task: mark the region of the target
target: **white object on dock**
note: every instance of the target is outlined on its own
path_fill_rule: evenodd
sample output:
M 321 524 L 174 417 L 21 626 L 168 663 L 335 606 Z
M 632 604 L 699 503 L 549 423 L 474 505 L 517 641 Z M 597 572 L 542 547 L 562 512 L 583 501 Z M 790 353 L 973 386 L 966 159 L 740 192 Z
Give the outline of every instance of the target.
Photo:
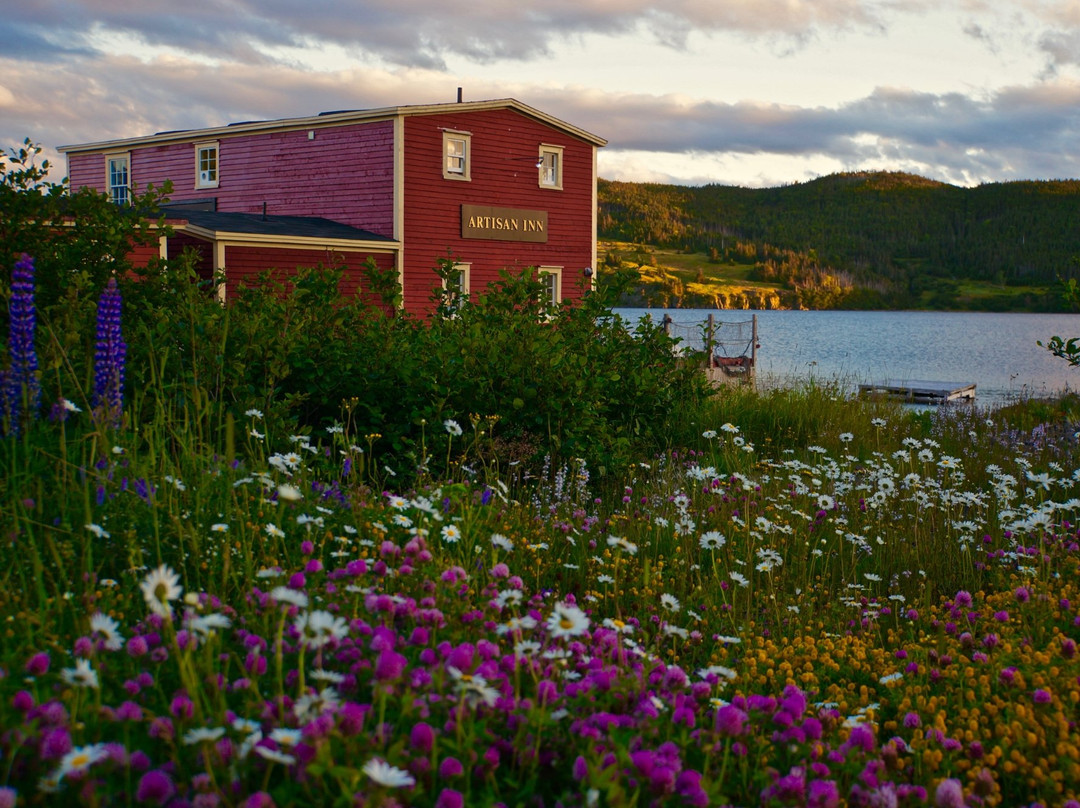
M 859 384 L 860 395 L 876 395 L 902 399 L 913 403 L 934 404 L 942 404 L 956 400 L 974 401 L 976 384 L 972 383 L 919 380 L 887 380 L 880 384 Z

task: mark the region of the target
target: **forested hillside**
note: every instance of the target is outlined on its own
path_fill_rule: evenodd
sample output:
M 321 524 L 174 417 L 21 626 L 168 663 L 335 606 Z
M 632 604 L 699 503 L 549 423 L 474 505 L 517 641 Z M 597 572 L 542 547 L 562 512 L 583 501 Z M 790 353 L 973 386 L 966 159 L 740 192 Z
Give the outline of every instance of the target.
M 751 263 L 755 280 L 776 282 L 817 306 L 965 308 L 964 281 L 977 281 L 1002 287 L 1003 292 L 974 307 L 1054 310 L 1061 304 L 1052 290 L 1058 282 L 1080 274 L 1080 181 L 1012 182 L 962 188 L 903 173 L 854 173 L 827 176 L 810 182 L 774 188 L 753 189 L 716 185 L 697 187 L 599 181 L 599 238 L 704 253 L 715 263 Z M 818 289 L 841 289 L 823 301 L 814 297 Z M 1032 288 L 1044 287 L 1045 293 L 1032 294 Z

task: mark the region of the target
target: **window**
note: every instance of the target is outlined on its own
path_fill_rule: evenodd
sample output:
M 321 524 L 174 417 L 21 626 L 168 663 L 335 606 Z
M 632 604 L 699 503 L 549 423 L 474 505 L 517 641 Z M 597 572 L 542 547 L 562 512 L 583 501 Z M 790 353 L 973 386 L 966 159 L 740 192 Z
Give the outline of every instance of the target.
M 545 188 L 562 189 L 562 182 L 563 146 L 540 145 L 538 166 L 539 172 L 539 186 Z
M 454 271 L 444 283 L 445 292 L 444 297 L 445 304 L 451 311 L 455 311 L 468 300 L 470 289 L 470 273 L 471 263 L 454 263 Z
M 558 304 L 562 301 L 561 278 L 561 267 L 542 266 L 538 268 L 538 279 L 543 288 L 541 302 L 544 307 L 553 306 Z
M 113 203 L 120 205 L 130 205 L 129 157 L 126 153 L 122 155 L 111 155 L 106 157 L 108 193 Z
M 196 144 L 196 188 L 214 188 L 218 186 L 218 142 L 210 143 Z
M 450 131 L 443 131 L 443 178 L 470 181 L 471 164 L 470 143 L 471 137 L 469 133 Z

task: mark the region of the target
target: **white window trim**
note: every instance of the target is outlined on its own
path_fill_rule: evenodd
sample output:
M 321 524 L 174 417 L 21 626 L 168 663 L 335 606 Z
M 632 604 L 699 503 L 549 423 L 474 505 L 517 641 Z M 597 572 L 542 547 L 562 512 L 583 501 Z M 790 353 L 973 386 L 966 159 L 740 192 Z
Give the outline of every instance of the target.
M 564 147 L 550 144 L 541 144 L 539 148 L 538 175 L 538 184 L 540 188 L 555 190 L 563 190 L 564 154 Z M 556 164 L 555 182 L 546 182 L 546 158 L 549 154 L 554 156 Z
M 471 262 L 456 262 L 453 268 L 461 273 L 461 282 L 460 293 L 466 296 L 470 294 L 470 278 Z M 447 282 L 444 279 L 443 284 L 444 289 L 448 288 Z
M 538 281 L 541 275 L 552 275 L 555 277 L 554 290 L 554 299 L 548 299 L 543 301 L 544 305 L 557 305 L 561 303 L 563 299 L 563 288 L 562 279 L 563 267 L 559 266 L 538 266 L 537 271 Z
M 453 130 L 443 130 L 441 162 L 442 162 L 442 172 L 444 179 L 460 181 L 471 181 L 471 166 L 472 162 L 471 133 Z M 448 144 L 451 140 L 462 141 L 464 145 L 463 171 L 459 172 L 450 170 L 449 163 Z
M 113 161 L 123 159 L 126 166 L 126 177 L 127 181 L 126 185 L 125 200 L 124 204 L 129 205 L 132 203 L 131 192 L 132 184 L 130 152 L 117 152 L 105 154 L 105 184 L 106 192 L 112 202 L 119 204 L 115 199 L 114 189 L 122 186 L 114 186 L 112 182 L 112 174 L 111 165 Z
M 455 295 L 448 295 L 444 296 L 444 302 L 450 312 L 452 317 L 456 317 L 457 313 L 464 304 L 469 300 L 471 284 L 470 278 L 471 270 L 471 263 L 465 262 L 455 262 L 454 269 L 460 273 L 461 283 L 459 292 Z M 445 278 L 442 283 L 444 291 L 450 288 Z
M 220 179 L 220 150 L 218 141 L 195 143 L 195 188 L 218 188 Z M 213 149 L 215 153 L 215 159 L 214 180 L 203 180 L 201 168 L 201 152 L 206 149 Z

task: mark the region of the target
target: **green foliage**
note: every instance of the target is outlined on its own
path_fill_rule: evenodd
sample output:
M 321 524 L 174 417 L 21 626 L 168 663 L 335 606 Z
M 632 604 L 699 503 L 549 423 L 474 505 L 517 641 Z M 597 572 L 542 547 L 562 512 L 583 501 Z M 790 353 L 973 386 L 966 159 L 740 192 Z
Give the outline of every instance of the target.
M 1080 365 L 1080 338 L 1074 337 L 1067 339 L 1056 335 L 1051 337 L 1047 343 L 1037 342 L 1040 346 L 1045 347 L 1055 356 L 1066 360 L 1070 366 L 1076 367 Z M 1061 295 L 1065 303 L 1074 311 L 1080 309 L 1080 282 L 1075 278 L 1069 278 L 1062 282 L 1063 289 Z M 1077 264 L 1077 259 L 1073 258 L 1073 263 Z
M 700 252 L 713 262 L 742 261 L 754 265 L 758 279 L 779 281 L 804 298 L 797 302 L 805 307 L 920 307 L 983 310 L 1061 310 L 1060 301 L 1046 290 L 1067 264 L 1069 278 L 1079 271 L 1068 260 L 1080 250 L 1080 235 L 1072 225 L 1080 184 L 1074 181 L 989 184 L 973 188 L 958 188 L 903 173 L 861 173 L 832 175 L 814 181 L 777 188 L 751 189 L 712 185 L 697 188 L 599 181 L 600 237 Z M 1001 287 L 1000 295 L 976 295 L 956 286 L 938 295 L 926 285 L 934 280 L 975 280 Z
M 162 222 L 150 219 L 170 188 L 150 188 L 134 196 L 132 208 L 120 208 L 103 195 L 86 188 L 70 194 L 66 180 L 56 184 L 47 180 L 48 161 L 36 162 L 42 148 L 28 140 L 20 147 L 0 156 L 0 260 L 3 270 L 0 274 L 0 323 L 6 333 L 7 304 L 10 294 L 10 270 L 20 254 L 27 253 L 35 259 L 35 295 L 39 332 L 38 354 L 45 402 L 55 401 L 60 394 L 88 408 L 93 337 L 97 302 L 110 276 L 123 280 L 132 269 L 128 256 L 134 245 L 156 243 Z

